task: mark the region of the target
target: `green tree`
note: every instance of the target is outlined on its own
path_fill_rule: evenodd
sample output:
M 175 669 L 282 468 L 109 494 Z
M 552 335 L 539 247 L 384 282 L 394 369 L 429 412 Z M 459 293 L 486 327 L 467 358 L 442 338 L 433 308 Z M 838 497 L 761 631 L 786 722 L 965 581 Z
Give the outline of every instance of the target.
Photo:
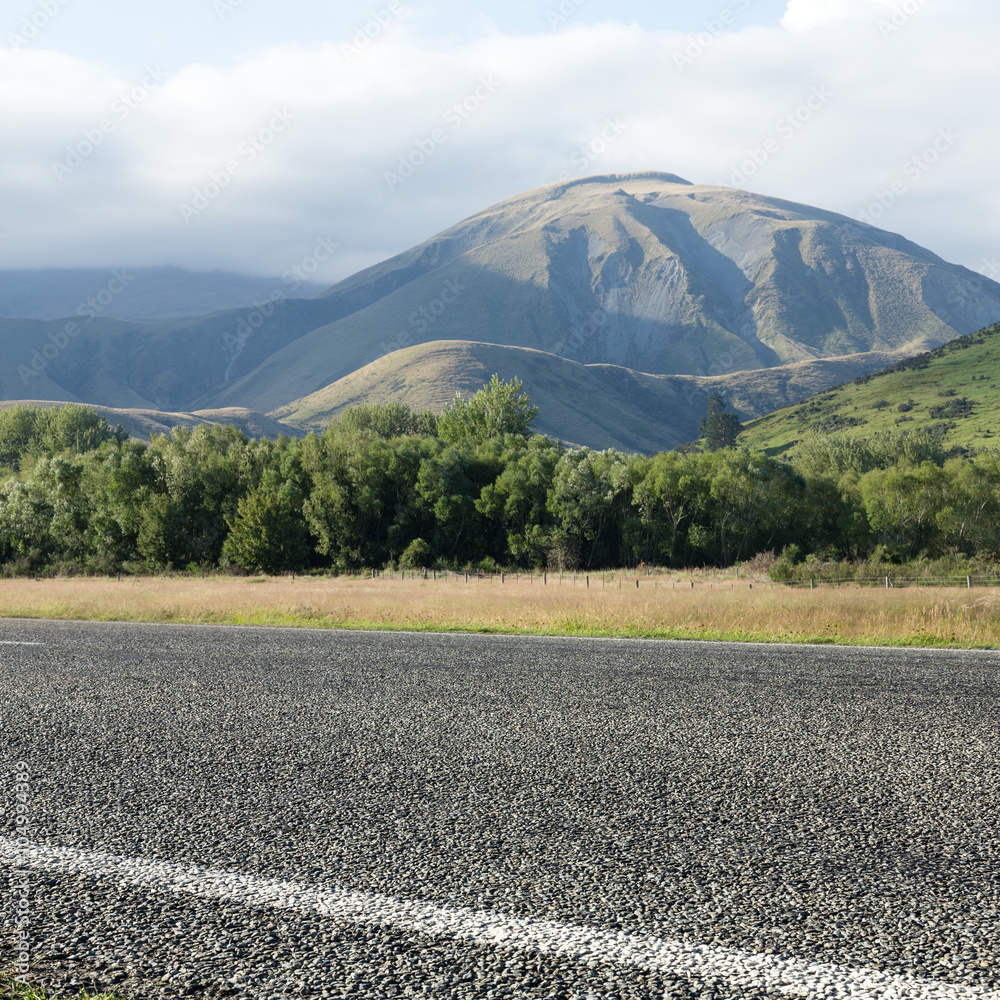
M 942 505 L 936 516 L 937 523 L 942 532 L 945 543 L 963 552 L 1000 556 L 1000 456 L 993 454 L 979 455 L 972 461 L 960 458 L 951 459 L 944 466 Z
M 712 393 L 708 400 L 706 417 L 701 423 L 702 436 L 707 450 L 712 451 L 734 447 L 738 436 L 742 430 L 742 426 L 736 414 L 727 412 L 727 402 L 717 393 Z
M 387 441 L 369 434 L 347 435 L 331 429 L 320 438 L 310 437 L 303 444 L 303 465 L 313 483 L 303 508 L 310 528 L 317 540 L 317 550 L 335 565 L 346 568 L 381 565 L 395 557 L 419 531 L 416 525 L 416 483 L 421 461 L 432 447 L 430 442 L 411 437 Z
M 555 467 L 548 505 L 557 520 L 553 534 L 553 559 L 561 565 L 593 567 L 610 564 L 627 565 L 635 562 L 635 542 L 641 530 L 641 515 L 633 503 L 633 488 L 643 473 L 635 458 L 613 450 L 596 452 L 585 449 L 578 452 L 566 452 Z
M 459 394 L 437 419 L 437 435 L 446 443 L 457 443 L 465 440 L 482 441 L 510 435 L 530 436 L 539 409 L 532 404 L 519 379 L 515 377 L 511 382 L 502 382 L 495 373 L 490 382 L 466 401 Z
M 88 527 L 88 568 L 107 573 L 117 571 L 139 556 L 138 538 L 143 522 L 143 513 L 150 496 L 156 488 L 156 474 L 144 444 L 135 441 L 107 446 L 85 457 L 82 493 L 86 498 L 89 510 Z
M 640 511 L 642 520 L 651 534 L 654 553 L 669 565 L 684 565 L 687 541 L 687 529 L 709 505 L 708 479 L 698 473 L 697 457 L 677 452 L 668 452 L 655 455 L 650 461 L 646 474 L 635 488 L 634 501 Z
M 543 565 L 550 544 L 554 518 L 547 505 L 555 468 L 565 450 L 562 445 L 537 434 L 528 440 L 527 447 L 508 448 L 501 457 L 501 471 L 494 481 L 484 486 L 474 505 L 507 543 L 502 562 L 509 560 L 526 566 Z
M 468 564 L 496 551 L 495 542 L 486 532 L 486 521 L 477 505 L 484 488 L 495 480 L 500 471 L 500 452 L 495 444 L 466 442 L 442 447 L 434 454 L 425 456 L 421 462 L 416 484 L 417 516 L 427 527 L 419 534 L 430 541 L 435 555 L 453 565 Z
M 419 433 L 420 417 L 408 406 L 397 401 L 383 404 L 364 404 L 347 408 L 340 416 L 338 422 L 340 430 L 349 433 L 367 432 L 386 439 Z
M 301 569 L 306 565 L 309 555 L 308 533 L 302 513 L 301 496 L 287 485 L 279 486 L 268 484 L 255 489 L 238 501 L 237 515 L 233 518 L 225 518 L 230 530 L 223 546 L 223 557 L 231 564 L 241 566 L 246 572 L 273 574 Z
M 865 475 L 859 482 L 860 493 L 869 522 L 879 539 L 898 558 L 915 555 L 922 550 L 936 547 L 939 531 L 938 516 L 944 506 L 945 472 L 932 462 L 925 462 L 917 467 L 884 469 L 875 469 Z
M 706 527 L 710 529 L 718 546 L 718 557 L 724 567 L 765 550 L 802 540 L 807 493 L 805 481 L 788 465 L 770 459 L 761 453 L 730 449 L 699 457 L 701 473 L 707 477 L 710 506 Z

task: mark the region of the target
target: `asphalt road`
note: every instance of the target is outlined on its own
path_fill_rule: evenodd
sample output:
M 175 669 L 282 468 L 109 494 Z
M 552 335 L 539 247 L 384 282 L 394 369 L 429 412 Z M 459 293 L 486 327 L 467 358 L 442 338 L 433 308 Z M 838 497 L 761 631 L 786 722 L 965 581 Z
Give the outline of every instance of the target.
M 602 997 L 1000 997 L 1000 654 L 945 652 L 0 621 L 0 727 L 7 813 L 0 846 L 8 936 L 12 907 L 29 892 L 29 950 L 51 982 L 117 986 L 138 996 L 587 998 Z M 28 765 L 22 819 L 35 825 L 30 848 L 16 851 L 16 763 Z

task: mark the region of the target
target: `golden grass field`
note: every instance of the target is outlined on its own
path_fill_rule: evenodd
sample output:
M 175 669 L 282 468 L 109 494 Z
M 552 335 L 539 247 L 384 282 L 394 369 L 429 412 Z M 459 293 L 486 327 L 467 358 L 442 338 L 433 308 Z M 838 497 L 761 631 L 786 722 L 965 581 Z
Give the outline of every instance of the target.
M 537 578 L 449 579 L 265 578 L 210 577 L 74 578 L 35 581 L 22 579 L 0 581 L 0 617 L 414 630 L 923 646 L 1000 647 L 1000 588 L 885 589 L 852 587 L 804 589 L 699 576 L 693 589 L 689 577 L 641 577 L 638 590 L 633 577 L 591 577 L 591 586 L 550 574 L 547 587 Z

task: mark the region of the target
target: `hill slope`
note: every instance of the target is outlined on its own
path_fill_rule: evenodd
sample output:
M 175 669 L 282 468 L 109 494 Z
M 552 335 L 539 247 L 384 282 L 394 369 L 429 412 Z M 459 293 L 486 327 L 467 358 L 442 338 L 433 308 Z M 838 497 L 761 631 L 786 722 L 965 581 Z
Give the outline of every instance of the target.
M 789 457 L 810 433 L 819 432 L 849 437 L 887 431 L 900 432 L 923 429 L 940 436 L 945 447 L 1000 448 L 1000 323 L 979 332 L 953 341 L 932 352 L 907 359 L 891 369 L 824 392 L 797 405 L 784 408 L 747 425 L 739 443 Z
M 850 378 L 870 369 L 853 358 L 816 363 L 804 362 L 756 372 L 714 377 L 652 375 L 613 365 L 587 365 L 531 349 L 458 341 L 438 341 L 400 350 L 370 364 L 307 397 L 273 411 L 269 415 L 291 426 L 318 431 L 347 407 L 367 403 L 404 402 L 415 410 L 441 411 L 459 392 L 467 398 L 496 373 L 503 379 L 520 378 L 534 403 L 539 407 L 538 431 L 572 444 L 641 452 L 667 450 L 696 439 L 710 392 L 720 392 L 731 400 L 742 418 L 763 414 L 761 400 L 809 395 L 814 386 L 828 384 L 831 378 Z

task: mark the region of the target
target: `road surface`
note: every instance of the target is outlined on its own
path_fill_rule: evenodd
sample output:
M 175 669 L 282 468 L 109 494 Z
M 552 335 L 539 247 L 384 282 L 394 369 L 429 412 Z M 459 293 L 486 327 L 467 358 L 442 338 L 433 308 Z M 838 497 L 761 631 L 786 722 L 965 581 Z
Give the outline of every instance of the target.
M 137 996 L 565 998 L 811 997 L 1000 998 L 1000 654 L 138 625 L 0 621 L 0 718 L 7 817 L 0 841 L 8 930 L 12 911 L 28 914 L 28 949 L 50 983 L 116 987 Z

